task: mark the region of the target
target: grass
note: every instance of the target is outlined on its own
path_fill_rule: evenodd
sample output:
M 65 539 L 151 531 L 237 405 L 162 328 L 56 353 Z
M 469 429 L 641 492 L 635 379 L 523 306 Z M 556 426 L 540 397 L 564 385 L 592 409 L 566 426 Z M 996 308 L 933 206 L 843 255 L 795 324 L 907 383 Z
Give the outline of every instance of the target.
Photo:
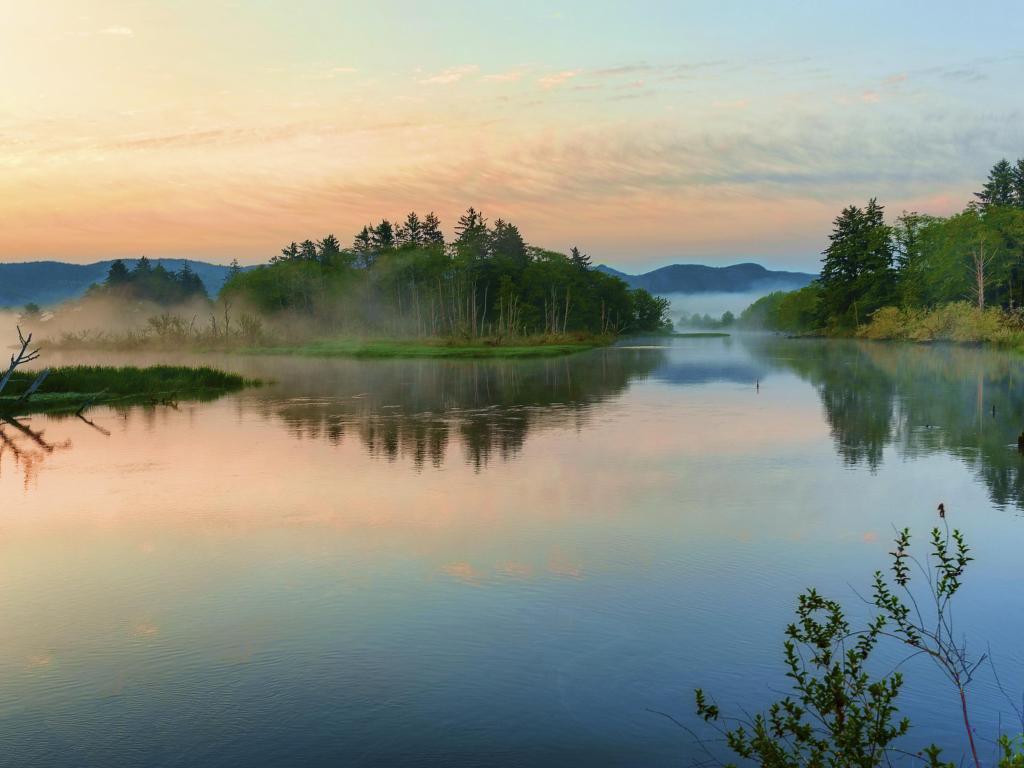
M 343 357 L 369 359 L 422 358 L 457 359 L 514 359 L 558 357 L 610 344 L 611 338 L 599 337 L 573 338 L 569 337 L 530 337 L 505 345 L 491 341 L 425 340 L 386 340 L 324 339 L 292 347 L 266 347 L 249 349 L 244 351 L 262 354 L 290 354 L 315 357 Z
M 36 377 L 37 372 L 15 371 L 0 399 L 0 415 L 26 415 L 31 413 L 76 411 L 84 405 L 101 404 L 126 405 L 168 403 L 180 400 L 211 400 L 225 393 L 256 385 L 260 382 L 210 368 L 159 365 L 145 368 L 125 367 L 72 366 L 53 369 L 38 391 L 26 401 L 19 403 L 19 398 Z

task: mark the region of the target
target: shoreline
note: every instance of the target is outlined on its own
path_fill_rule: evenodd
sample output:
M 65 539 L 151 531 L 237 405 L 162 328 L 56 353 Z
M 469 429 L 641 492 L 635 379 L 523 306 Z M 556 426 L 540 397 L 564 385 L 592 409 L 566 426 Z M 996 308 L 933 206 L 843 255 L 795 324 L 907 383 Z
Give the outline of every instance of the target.
M 512 339 L 507 344 L 491 339 L 464 341 L 444 339 L 365 339 L 346 337 L 316 339 L 294 344 L 276 343 L 222 347 L 159 344 L 121 345 L 116 343 L 104 344 L 46 344 L 47 351 L 155 352 L 185 352 L 199 354 L 267 355 L 333 358 L 376 359 L 519 359 L 560 357 L 611 345 L 620 337 L 612 336 L 569 336 L 562 337 L 527 337 Z
M 37 414 L 76 414 L 94 406 L 170 405 L 183 401 L 207 401 L 250 387 L 263 385 L 261 381 L 203 366 L 194 367 L 157 365 L 143 368 L 131 366 L 69 366 L 52 368 L 39 390 L 26 399 L 22 399 L 23 394 L 38 374 L 38 371 L 17 371 L 12 377 L 5 394 L 0 396 L 0 418 L 10 419 Z

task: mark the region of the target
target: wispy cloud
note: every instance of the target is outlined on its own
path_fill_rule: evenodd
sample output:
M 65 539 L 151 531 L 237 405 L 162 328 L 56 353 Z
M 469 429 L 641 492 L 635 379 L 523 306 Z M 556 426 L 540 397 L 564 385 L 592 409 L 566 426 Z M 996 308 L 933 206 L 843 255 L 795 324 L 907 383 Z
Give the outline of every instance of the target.
M 419 79 L 418 82 L 422 84 L 437 85 L 447 85 L 457 83 L 466 77 L 479 71 L 479 66 L 475 64 L 469 64 L 445 69 L 438 73 L 428 77 Z
M 135 34 L 133 29 L 129 27 L 120 25 L 116 25 L 107 27 L 98 31 L 98 34 L 110 36 L 131 37 Z
M 499 83 L 519 81 L 522 77 L 522 73 L 518 71 L 511 71 L 509 72 L 488 74 L 481 77 L 481 80 L 488 82 L 494 82 Z
M 656 68 L 647 64 L 632 64 L 603 68 L 590 71 L 588 75 L 594 77 L 608 77 L 631 76 L 655 71 Z
M 542 88 L 547 89 L 554 88 L 580 75 L 582 70 L 566 70 L 559 72 L 550 74 L 539 78 L 537 82 Z
M 745 109 L 749 106 L 749 102 L 745 99 L 736 99 L 734 100 L 716 100 L 712 102 L 712 107 L 716 109 L 731 110 L 741 110 Z
M 965 69 L 954 69 L 945 71 L 939 75 L 946 80 L 968 83 L 980 82 L 988 79 L 988 75 L 975 69 L 963 68 Z
M 548 89 L 556 87 L 571 79 L 588 80 L 594 82 L 613 82 L 631 77 L 633 83 L 641 82 L 640 77 L 648 77 L 654 80 L 665 81 L 691 79 L 703 70 L 721 68 L 728 63 L 723 60 L 715 60 L 673 64 L 655 65 L 644 63 L 625 64 L 593 69 L 574 69 L 552 73 L 539 78 L 537 82 L 541 87 Z M 575 86 L 580 90 L 596 89 L 602 86 L 592 84 L 585 86 Z

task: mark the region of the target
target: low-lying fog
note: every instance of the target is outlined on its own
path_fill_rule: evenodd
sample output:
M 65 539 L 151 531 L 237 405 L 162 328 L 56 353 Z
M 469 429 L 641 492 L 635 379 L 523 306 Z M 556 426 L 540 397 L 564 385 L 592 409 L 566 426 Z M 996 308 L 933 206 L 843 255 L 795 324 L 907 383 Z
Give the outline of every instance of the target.
M 758 299 L 780 288 L 773 285 L 747 292 L 732 292 L 689 294 L 664 294 L 671 302 L 671 319 L 679 326 L 682 315 L 708 315 L 718 320 L 724 312 L 728 311 L 738 318 L 742 311 Z

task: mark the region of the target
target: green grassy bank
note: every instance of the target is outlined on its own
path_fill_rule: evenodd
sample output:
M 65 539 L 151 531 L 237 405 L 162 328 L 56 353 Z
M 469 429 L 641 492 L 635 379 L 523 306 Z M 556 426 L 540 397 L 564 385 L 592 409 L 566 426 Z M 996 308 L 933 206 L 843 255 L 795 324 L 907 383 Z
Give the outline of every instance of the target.
M 160 366 L 143 368 L 125 367 L 72 366 L 53 369 L 37 392 L 24 401 L 21 397 L 35 379 L 37 372 L 15 371 L 0 398 L 0 416 L 15 416 L 46 412 L 73 412 L 85 406 L 107 404 L 126 405 L 167 403 L 185 400 L 210 400 L 227 393 L 260 383 L 236 375 L 206 367 Z
M 516 359 L 557 357 L 608 345 L 614 339 L 602 337 L 570 338 L 529 337 L 502 344 L 487 340 L 461 341 L 443 339 L 429 340 L 389 340 L 323 339 L 296 346 L 269 346 L 242 350 L 250 353 L 292 355 L 319 357 L 342 357 L 368 359 L 434 358 L 447 359 Z

